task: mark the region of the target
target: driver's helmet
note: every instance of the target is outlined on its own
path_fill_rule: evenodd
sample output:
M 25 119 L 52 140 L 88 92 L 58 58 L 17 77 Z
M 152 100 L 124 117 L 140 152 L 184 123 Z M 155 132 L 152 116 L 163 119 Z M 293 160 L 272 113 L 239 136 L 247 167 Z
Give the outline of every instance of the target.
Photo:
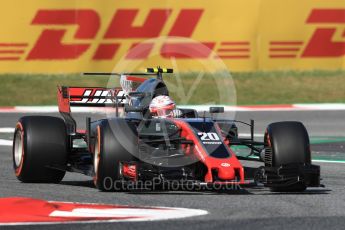
M 150 111 L 152 116 L 156 118 L 172 118 L 173 116 L 173 111 L 175 108 L 175 102 L 168 96 L 161 95 L 152 99 L 151 104 L 150 102 L 149 109 Z

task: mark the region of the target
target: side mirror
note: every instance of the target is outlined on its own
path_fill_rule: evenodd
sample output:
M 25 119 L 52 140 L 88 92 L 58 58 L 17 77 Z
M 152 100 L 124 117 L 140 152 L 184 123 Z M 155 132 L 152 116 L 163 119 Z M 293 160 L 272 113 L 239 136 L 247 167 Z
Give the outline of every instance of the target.
M 126 105 L 124 109 L 125 109 L 125 112 L 143 112 L 143 110 L 144 110 L 142 106 L 130 106 Z
M 209 113 L 224 113 L 224 107 L 210 107 L 209 109 Z

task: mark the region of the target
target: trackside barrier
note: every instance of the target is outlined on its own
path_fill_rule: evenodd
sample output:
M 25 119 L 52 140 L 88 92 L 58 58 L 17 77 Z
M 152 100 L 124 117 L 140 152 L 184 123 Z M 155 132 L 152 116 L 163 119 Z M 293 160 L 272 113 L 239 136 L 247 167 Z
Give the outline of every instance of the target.
M 222 60 L 227 68 L 234 71 L 276 70 L 287 69 L 307 70 L 312 69 L 345 69 L 345 9 L 344 0 L 313 1 L 307 0 L 291 0 L 287 1 L 267 0 L 253 0 L 247 1 L 227 0 L 207 1 L 201 0 L 187 1 L 181 0 L 147 1 L 125 0 L 105 0 L 98 2 L 89 0 L 27 1 L 14 0 L 3 2 L 0 17 L 1 22 L 0 53 L 0 72 L 25 73 L 65 73 L 89 71 L 111 71 L 120 61 L 128 64 L 118 66 L 117 71 L 125 71 L 129 64 L 138 68 L 149 66 L 172 66 L 170 59 L 175 58 L 179 71 L 200 70 L 211 60 Z M 174 37 L 174 39 L 152 39 L 164 36 Z

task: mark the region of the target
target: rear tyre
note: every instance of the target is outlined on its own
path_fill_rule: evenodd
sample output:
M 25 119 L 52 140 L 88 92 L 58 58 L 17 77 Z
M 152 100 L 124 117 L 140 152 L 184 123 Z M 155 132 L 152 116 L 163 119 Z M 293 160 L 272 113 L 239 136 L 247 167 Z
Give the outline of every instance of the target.
M 309 138 L 307 131 L 304 125 L 300 122 L 281 122 L 273 123 L 268 126 L 266 131 L 264 140 L 266 144 L 267 148 L 265 150 L 265 157 L 264 161 L 266 167 L 278 167 L 282 165 L 291 164 L 311 164 L 311 156 Z M 306 190 L 306 185 L 302 182 L 300 182 L 289 186 L 279 187 L 272 187 L 272 191 L 285 192 L 298 192 Z
M 103 120 L 96 124 L 94 130 L 96 139 L 94 149 L 94 183 L 97 188 L 102 191 L 109 191 L 122 190 L 119 165 L 120 167 L 120 162 L 125 162 L 136 161 L 134 155 L 137 154 L 138 142 L 135 127 L 131 127 L 131 124 L 126 122 L 124 119 L 116 119 L 112 120 Z M 123 130 L 129 131 L 127 133 Z
M 62 119 L 54 117 L 42 116 L 27 116 L 21 118 L 17 123 L 14 135 L 13 148 L 13 164 L 16 177 L 22 182 L 53 183 L 59 183 L 63 178 L 66 172 L 64 171 L 51 168 L 55 166 L 65 167 L 67 160 L 67 135 L 65 123 Z

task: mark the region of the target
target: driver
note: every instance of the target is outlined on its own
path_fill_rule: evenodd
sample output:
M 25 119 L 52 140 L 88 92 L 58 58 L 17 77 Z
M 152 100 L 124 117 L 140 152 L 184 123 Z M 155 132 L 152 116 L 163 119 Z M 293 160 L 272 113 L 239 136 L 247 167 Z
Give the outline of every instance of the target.
M 161 95 L 154 98 L 153 98 L 149 106 L 150 114 L 151 112 L 152 117 L 157 118 L 170 118 L 177 117 L 179 116 L 181 112 L 180 111 L 176 109 L 176 105 L 174 101 L 168 96 Z

